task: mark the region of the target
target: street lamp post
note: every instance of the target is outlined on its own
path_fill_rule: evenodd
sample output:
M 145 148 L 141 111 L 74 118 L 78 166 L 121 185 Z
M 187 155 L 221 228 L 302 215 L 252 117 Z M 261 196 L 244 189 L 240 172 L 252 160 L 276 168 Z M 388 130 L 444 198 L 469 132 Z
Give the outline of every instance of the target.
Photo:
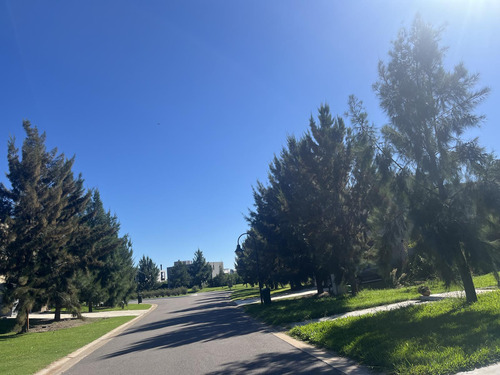
M 262 305 L 263 303 L 262 288 L 262 284 L 260 274 L 260 269 L 259 258 L 257 249 L 255 249 L 256 262 L 257 266 L 257 271 L 259 290 L 260 301 Z M 238 237 L 237 242 L 237 247 L 235 251 L 235 252 L 238 256 L 242 256 L 243 252 L 243 250 L 240 245 L 239 242 L 240 238 L 245 235 L 250 235 L 250 233 L 249 232 L 245 232 Z

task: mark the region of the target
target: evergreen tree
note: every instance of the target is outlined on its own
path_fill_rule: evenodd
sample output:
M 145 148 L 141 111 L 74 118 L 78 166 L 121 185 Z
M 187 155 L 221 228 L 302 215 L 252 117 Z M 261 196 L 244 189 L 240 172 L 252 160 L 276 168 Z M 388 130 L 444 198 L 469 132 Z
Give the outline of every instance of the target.
M 302 178 L 310 182 L 310 186 L 305 192 L 309 215 L 305 217 L 306 237 L 314 250 L 313 259 L 315 264 L 318 292 L 322 292 L 321 284 L 326 282 L 330 274 L 335 274 L 335 284 L 340 285 L 345 279 L 354 280 L 355 273 L 354 264 L 357 260 L 357 253 L 353 252 L 352 246 L 349 242 L 351 233 L 346 212 L 349 208 L 349 192 L 352 166 L 354 154 L 351 138 L 351 130 L 345 126 L 343 119 L 339 117 L 332 118 L 328 105 L 319 107 L 317 124 L 311 116 L 310 123 L 310 131 L 306 136 L 307 147 L 303 157 L 305 174 Z M 353 284 L 353 292 L 357 291 Z M 351 260 L 351 264 L 346 263 Z
M 0 192 L 4 224 L 8 229 L 9 235 L 6 240 L 0 272 L 6 276 L 8 302 L 19 298 L 18 311 L 18 327 L 25 331 L 29 329 L 29 312 L 36 303 L 44 303 L 49 300 L 55 303 L 57 313 L 64 304 L 78 309 L 78 301 L 74 298 L 75 290 L 71 282 L 77 269 L 83 260 L 83 250 L 77 246 L 84 218 L 83 212 L 90 196 L 83 191 L 83 181 L 81 177 L 74 179 L 71 169 L 74 159 L 67 160 L 62 154 L 57 156 L 57 149 L 47 152 L 45 146 L 45 134 L 40 135 L 36 127 L 32 127 L 28 121 L 24 121 L 23 125 L 26 135 L 22 148 L 22 158 L 19 157 L 19 151 L 15 146 L 14 139 L 9 140 L 8 155 L 9 172 L 7 176 L 11 184 L 11 190 L 1 185 Z
M 366 116 L 358 110 L 354 129 L 346 127 L 342 118 L 332 118 L 328 105 L 322 105 L 318 112 L 318 122 L 311 118 L 309 131 L 301 138 L 289 137 L 286 146 L 270 165 L 269 186 L 265 186 L 259 182 L 254 190 L 255 210 L 250 211 L 248 219 L 252 229 L 251 234 L 244 242 L 245 252 L 238 255 L 237 270 L 247 282 L 255 282 L 257 254 L 261 260 L 259 269 L 260 277 L 267 284 L 290 282 L 295 287 L 311 277 L 315 278 L 319 294 L 329 282 L 330 274 L 334 273 L 336 286 L 346 282 L 351 283 L 353 293 L 357 293 L 356 280 L 362 256 L 368 247 L 368 219 L 375 202 L 377 169 L 374 163 L 374 143 L 369 133 L 373 130 L 366 124 Z
M 195 252 L 192 264 L 190 265 L 189 272 L 191 277 L 191 281 L 192 285 L 198 286 L 202 288 L 204 283 L 205 283 L 211 278 L 212 270 L 210 266 L 206 261 L 201 250 L 199 249 Z
M 170 288 L 187 287 L 191 285 L 191 281 L 187 265 L 178 260 L 171 269 L 169 277 L 168 282 Z
M 227 275 L 225 274 L 223 269 L 222 266 L 219 266 L 219 271 L 217 275 L 210 280 L 210 286 L 213 287 L 219 287 L 227 285 Z
M 103 277 L 101 285 L 105 287 L 108 299 L 104 302 L 108 306 L 116 306 L 119 304 L 127 305 L 129 300 L 136 291 L 137 286 L 136 281 L 136 269 L 134 266 L 132 240 L 126 235 L 118 238 L 119 244 L 116 250 L 107 257 L 105 262 L 106 266 L 104 269 L 105 277 Z
M 79 300 L 87 303 L 88 308 L 88 312 L 93 312 L 93 308 L 103 301 L 107 300 L 108 297 L 105 289 L 103 288 L 98 280 L 99 278 L 99 273 L 96 271 L 91 271 L 88 269 L 84 270 L 79 270 L 75 276 L 75 285 L 78 291 Z
M 88 304 L 90 312 L 95 303 L 104 302 L 113 306 L 120 302 L 127 303 L 129 297 L 135 290 L 135 271 L 133 266 L 132 251 L 130 247 L 128 238 L 120 238 L 118 234 L 119 230 L 118 219 L 109 212 L 105 213 L 98 189 L 94 189 L 91 200 L 87 207 L 87 214 L 89 218 L 85 224 L 90 228 L 88 241 L 92 250 L 90 259 L 85 269 L 80 271 L 77 280 L 80 298 Z
M 252 285 L 258 284 L 259 280 L 259 275 L 257 263 L 257 252 L 258 250 L 254 240 L 254 235 L 253 233 L 248 237 L 246 238 L 242 245 L 242 252 L 236 252 L 236 258 L 235 263 L 237 272 L 241 277 L 243 283 Z M 268 251 L 264 255 L 267 262 L 270 258 Z
M 450 72 L 446 71 L 443 63 L 444 49 L 439 47 L 440 33 L 417 17 L 409 30 L 401 30 L 391 50 L 389 63 L 379 62 L 379 79 L 374 87 L 380 99 L 381 106 L 390 119 L 390 124 L 383 128 L 383 135 L 392 146 L 399 162 L 400 173 L 410 177 L 407 190 L 408 216 L 412 226 L 411 240 L 415 242 L 415 249 L 432 257 L 441 273 L 448 283 L 454 278 L 456 268 L 464 285 L 468 303 L 477 300 L 471 273 L 471 262 L 484 247 L 478 240 L 479 219 L 474 191 L 475 178 L 474 165 L 481 163 L 483 152 L 477 144 L 477 140 L 464 141 L 462 137 L 465 130 L 478 126 L 484 117 L 473 114 L 474 109 L 486 96 L 489 90 L 485 88 L 477 89 L 478 75 L 470 75 L 461 63 Z
M 143 255 L 138 264 L 137 279 L 138 286 L 137 287 L 138 291 L 142 291 L 153 290 L 157 288 L 158 284 L 158 277 L 160 270 L 153 261 L 153 260 L 148 257 Z

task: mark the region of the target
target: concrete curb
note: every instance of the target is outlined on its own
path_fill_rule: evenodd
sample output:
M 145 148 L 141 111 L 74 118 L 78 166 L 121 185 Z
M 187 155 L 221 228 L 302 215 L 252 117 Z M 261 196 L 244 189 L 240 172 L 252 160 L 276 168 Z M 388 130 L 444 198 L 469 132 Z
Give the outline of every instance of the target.
M 275 332 L 273 335 L 302 351 L 320 360 L 333 368 L 338 374 L 353 375 L 372 375 L 373 373 L 366 367 L 359 364 L 354 361 L 344 357 L 342 357 L 335 353 L 314 346 L 302 341 L 294 339 L 294 338 L 283 332 Z
M 105 344 L 120 333 L 156 309 L 158 305 L 152 304 L 151 308 L 147 310 L 142 314 L 116 328 L 79 349 L 60 359 L 52 363 L 47 367 L 35 373 L 35 375 L 59 375 L 70 368 L 97 349 Z
M 276 337 L 283 341 L 307 354 L 312 356 L 326 364 L 332 368 L 334 374 L 341 375 L 372 375 L 373 373 L 366 367 L 350 359 L 338 355 L 337 353 L 320 348 L 314 346 L 305 342 L 296 339 L 283 332 L 277 331 L 275 327 L 269 326 L 262 322 L 249 317 L 263 326 L 267 332 L 272 334 Z M 234 306 L 234 308 L 241 308 L 243 305 L 238 305 L 233 301 L 229 300 L 230 304 Z

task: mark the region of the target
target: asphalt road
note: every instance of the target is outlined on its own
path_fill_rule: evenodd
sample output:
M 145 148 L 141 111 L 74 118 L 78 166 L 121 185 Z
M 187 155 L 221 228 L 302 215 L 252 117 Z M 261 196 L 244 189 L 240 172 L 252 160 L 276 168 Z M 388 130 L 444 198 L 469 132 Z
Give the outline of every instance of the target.
M 210 292 L 194 296 L 160 299 L 151 302 L 158 304 L 158 308 L 143 318 L 106 344 L 95 351 L 63 374 L 71 375 L 153 374 L 316 374 L 337 373 L 334 369 L 323 362 L 305 353 L 276 337 L 263 325 L 250 318 L 230 302 L 226 292 Z

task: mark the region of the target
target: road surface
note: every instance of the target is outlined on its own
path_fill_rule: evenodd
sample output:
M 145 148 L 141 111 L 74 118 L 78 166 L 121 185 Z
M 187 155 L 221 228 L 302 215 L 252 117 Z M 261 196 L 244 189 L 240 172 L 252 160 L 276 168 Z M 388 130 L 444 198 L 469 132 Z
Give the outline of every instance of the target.
M 338 373 L 333 368 L 276 337 L 263 325 L 251 319 L 229 301 L 227 292 L 210 292 L 197 295 L 147 301 L 158 304 L 157 309 L 153 311 L 106 344 L 95 351 L 64 373 L 66 375 L 160 374 L 255 374 L 259 373 L 274 374 L 327 374 Z

